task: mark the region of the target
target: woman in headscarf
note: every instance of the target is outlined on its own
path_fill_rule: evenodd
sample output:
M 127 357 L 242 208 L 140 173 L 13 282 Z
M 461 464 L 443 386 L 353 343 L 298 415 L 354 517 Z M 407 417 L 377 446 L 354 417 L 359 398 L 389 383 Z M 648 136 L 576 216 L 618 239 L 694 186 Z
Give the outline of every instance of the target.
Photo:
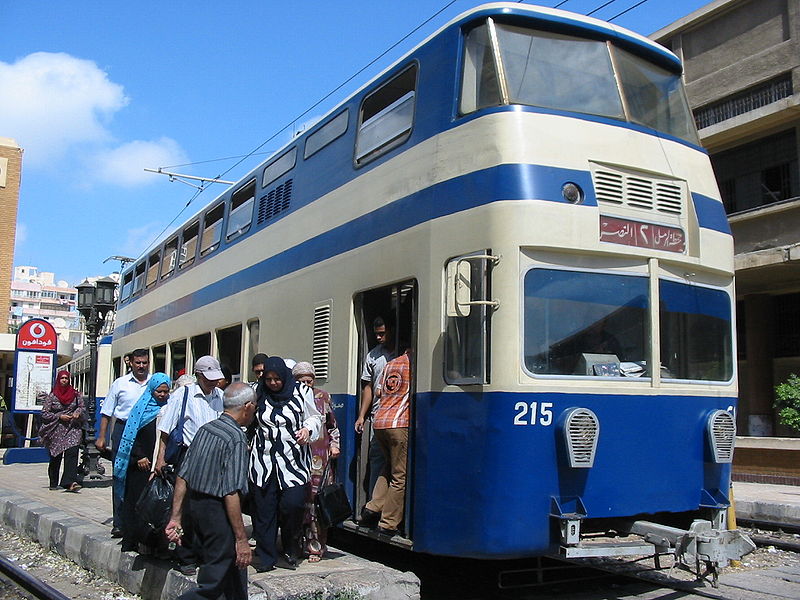
M 315 369 L 311 363 L 303 361 L 296 363 L 291 372 L 297 380 L 312 388 L 315 405 L 322 416 L 324 425 L 319 439 L 311 444 L 311 469 L 304 518 L 304 538 L 309 563 L 319 562 L 326 551 L 327 528 L 318 520 L 315 502 L 316 495 L 323 483 L 333 483 L 335 473 L 328 467 L 330 459 L 338 457 L 340 452 L 339 445 L 340 436 L 332 405 L 330 396 L 326 391 L 314 387 L 315 377 Z
M 156 425 L 156 418 L 169 398 L 171 381 L 168 375 L 159 372 L 152 375 L 144 391 L 134 406 L 126 422 L 114 464 L 114 478 L 115 492 L 124 499 L 123 504 L 124 515 L 123 522 L 122 551 L 135 550 L 139 542 L 148 543 L 149 527 L 138 518 L 135 506 L 150 477 L 157 436 Z
M 252 445 L 250 460 L 250 477 L 254 502 L 253 529 L 257 543 L 256 554 L 259 560 L 256 569 L 260 572 L 269 571 L 275 568 L 278 559 L 277 544 L 278 521 L 279 517 L 285 566 L 295 570 L 301 551 L 302 527 L 307 486 L 310 479 L 311 455 L 309 444 L 320 437 L 322 418 L 314 403 L 312 389 L 296 380 L 281 357 L 270 357 L 265 362 L 264 373 L 259 380 L 257 388 L 258 406 L 256 413 L 257 428 Z
M 80 392 L 70 385 L 70 373 L 66 370 L 62 370 L 57 373 L 55 386 L 44 402 L 41 415 L 42 423 L 39 433 L 41 443 L 51 454 L 48 468 L 49 490 L 58 490 L 59 486 L 71 492 L 78 492 L 82 487 L 77 481 L 77 469 L 79 450 L 82 439 L 82 428 L 85 418 L 83 401 Z M 59 484 L 59 474 L 63 458 L 64 470 Z

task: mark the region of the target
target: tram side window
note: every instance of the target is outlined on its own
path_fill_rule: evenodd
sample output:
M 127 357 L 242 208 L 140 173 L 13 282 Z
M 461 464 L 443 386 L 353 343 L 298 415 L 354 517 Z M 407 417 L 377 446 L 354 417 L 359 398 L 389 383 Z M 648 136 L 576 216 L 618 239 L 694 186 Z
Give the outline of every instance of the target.
M 186 372 L 186 348 L 187 350 L 186 339 L 174 341 L 169 344 L 170 348 L 170 370 L 169 374 L 174 381 L 179 375 Z
M 145 286 L 149 288 L 154 285 L 157 281 L 160 262 L 161 255 L 160 250 L 151 254 L 148 258 L 148 263 Z
M 483 304 L 468 304 L 472 301 L 488 301 L 488 269 L 486 260 L 470 258 L 489 254 L 488 250 L 468 255 L 461 256 L 450 260 L 446 266 L 445 273 L 448 289 L 445 295 L 447 304 L 445 330 L 445 354 L 444 379 L 448 384 L 488 384 L 488 307 Z
M 253 210 L 255 195 L 255 178 L 233 194 L 231 200 L 230 211 L 226 235 L 226 239 L 229 240 L 248 231 L 252 221 Z
M 648 280 L 646 276 L 623 275 L 538 268 L 526 272 L 524 283 L 524 360 L 526 369 L 533 374 L 623 377 L 647 375 L 648 345 Z
M 178 238 L 174 237 L 168 241 L 165 246 L 164 257 L 164 267 L 162 268 L 161 279 L 165 279 L 171 276 L 174 272 L 177 260 L 178 246 Z
M 123 281 L 120 296 L 120 300 L 125 300 L 130 297 L 133 290 L 133 269 L 123 275 Z
M 472 30 L 467 36 L 465 49 L 460 110 L 460 114 L 467 114 L 481 108 L 500 105 L 502 103 L 495 63 L 495 59 L 488 33 L 488 25 L 483 25 Z
M 199 227 L 199 223 L 195 223 L 185 228 L 183 235 L 183 242 L 181 248 L 179 267 L 182 269 L 191 265 L 194 261 L 197 250 L 197 246 Z
M 316 131 L 307 137 L 304 149 L 304 159 L 308 158 L 329 144 L 342 135 L 347 131 L 348 123 L 349 111 L 345 110 L 329 121 Z
M 357 133 L 355 159 L 358 165 L 364 164 L 404 142 L 410 135 L 414 118 L 417 66 L 413 65 L 366 97 L 361 106 L 359 117 L 359 128 Z
M 142 262 L 136 266 L 135 271 L 133 286 L 133 293 L 134 295 L 139 293 L 143 290 L 145 282 L 145 262 Z
M 203 256 L 215 250 L 219 246 L 221 239 L 224 210 L 224 204 L 220 204 L 206 213 L 204 221 L 204 228 L 201 239 L 200 255 Z
M 733 355 L 731 318 L 732 312 L 730 296 L 723 290 L 713 289 L 660 279 L 659 283 L 662 377 L 686 380 L 715 381 L 729 381 L 733 374 Z

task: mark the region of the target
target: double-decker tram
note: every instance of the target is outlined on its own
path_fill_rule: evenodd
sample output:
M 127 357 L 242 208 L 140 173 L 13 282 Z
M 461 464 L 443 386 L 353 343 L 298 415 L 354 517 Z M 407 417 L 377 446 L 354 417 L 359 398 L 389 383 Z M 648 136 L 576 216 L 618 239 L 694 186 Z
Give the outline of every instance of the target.
M 737 396 L 734 341 L 732 238 L 707 155 L 700 146 L 682 86 L 680 62 L 670 51 L 636 34 L 581 15 L 513 3 L 481 5 L 451 21 L 206 206 L 125 272 L 113 345 L 114 357 L 138 347 L 150 348 L 154 367 L 174 375 L 204 353 L 215 354 L 239 378 L 251 381 L 250 358 L 258 352 L 314 362 L 318 383 L 333 396 L 344 450 L 338 477 L 345 482 L 356 514 L 365 503 L 366 440 L 355 434 L 363 357 L 374 343 L 371 324 L 377 315 L 396 322 L 396 339 L 409 339 L 413 347 L 413 389 L 403 534 L 387 541 L 428 553 L 484 559 L 560 554 L 567 557 L 676 552 L 684 562 L 717 567 L 749 550 L 749 540 L 723 527 L 729 494 Z M 589 543 L 597 531 L 641 535 L 633 550 L 616 543 Z M 375 535 L 349 522 L 344 525 L 366 535 Z

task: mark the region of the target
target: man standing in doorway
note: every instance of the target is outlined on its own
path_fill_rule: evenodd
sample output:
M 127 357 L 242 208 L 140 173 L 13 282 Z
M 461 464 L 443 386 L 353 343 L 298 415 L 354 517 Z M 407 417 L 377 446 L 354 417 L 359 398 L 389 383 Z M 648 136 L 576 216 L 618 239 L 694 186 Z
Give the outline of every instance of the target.
M 373 419 L 379 408 L 379 402 L 374 393 L 387 362 L 395 357 L 393 345 L 393 327 L 380 316 L 373 321 L 373 331 L 378 343 L 368 354 L 364 362 L 361 377 L 362 391 L 359 415 L 355 423 L 355 430 L 358 434 L 363 432 L 364 423 L 369 412 Z M 369 465 L 368 487 L 367 494 L 370 499 L 377 480 L 384 468 L 384 458 L 373 432 L 370 438 L 368 459 Z M 376 525 L 380 515 L 364 507 L 358 522 L 361 526 L 371 527 Z
M 126 421 L 132 409 L 143 393 L 150 378 L 149 369 L 149 353 L 147 349 L 137 349 L 130 353 L 130 363 L 131 371 L 113 382 L 106 397 L 102 402 L 100 428 L 95 443 L 96 448 L 102 453 L 106 452 L 108 431 L 110 422 L 113 417 L 115 421 L 111 435 L 112 465 L 125 427 Z M 111 533 L 112 537 L 122 537 L 123 511 L 123 498 L 118 497 L 112 490 L 112 501 L 113 521 Z

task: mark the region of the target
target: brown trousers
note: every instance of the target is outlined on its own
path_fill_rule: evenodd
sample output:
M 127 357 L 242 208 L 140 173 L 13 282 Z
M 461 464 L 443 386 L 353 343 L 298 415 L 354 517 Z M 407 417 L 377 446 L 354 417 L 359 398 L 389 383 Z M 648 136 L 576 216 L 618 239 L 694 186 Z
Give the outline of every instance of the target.
M 405 498 L 405 493 L 407 462 L 408 428 L 391 428 L 387 429 L 375 429 L 374 434 L 377 441 L 385 458 L 384 471 L 379 475 L 372 493 L 372 499 L 365 505 L 368 509 L 381 514 L 379 526 L 385 529 L 398 529 L 403 519 Z

